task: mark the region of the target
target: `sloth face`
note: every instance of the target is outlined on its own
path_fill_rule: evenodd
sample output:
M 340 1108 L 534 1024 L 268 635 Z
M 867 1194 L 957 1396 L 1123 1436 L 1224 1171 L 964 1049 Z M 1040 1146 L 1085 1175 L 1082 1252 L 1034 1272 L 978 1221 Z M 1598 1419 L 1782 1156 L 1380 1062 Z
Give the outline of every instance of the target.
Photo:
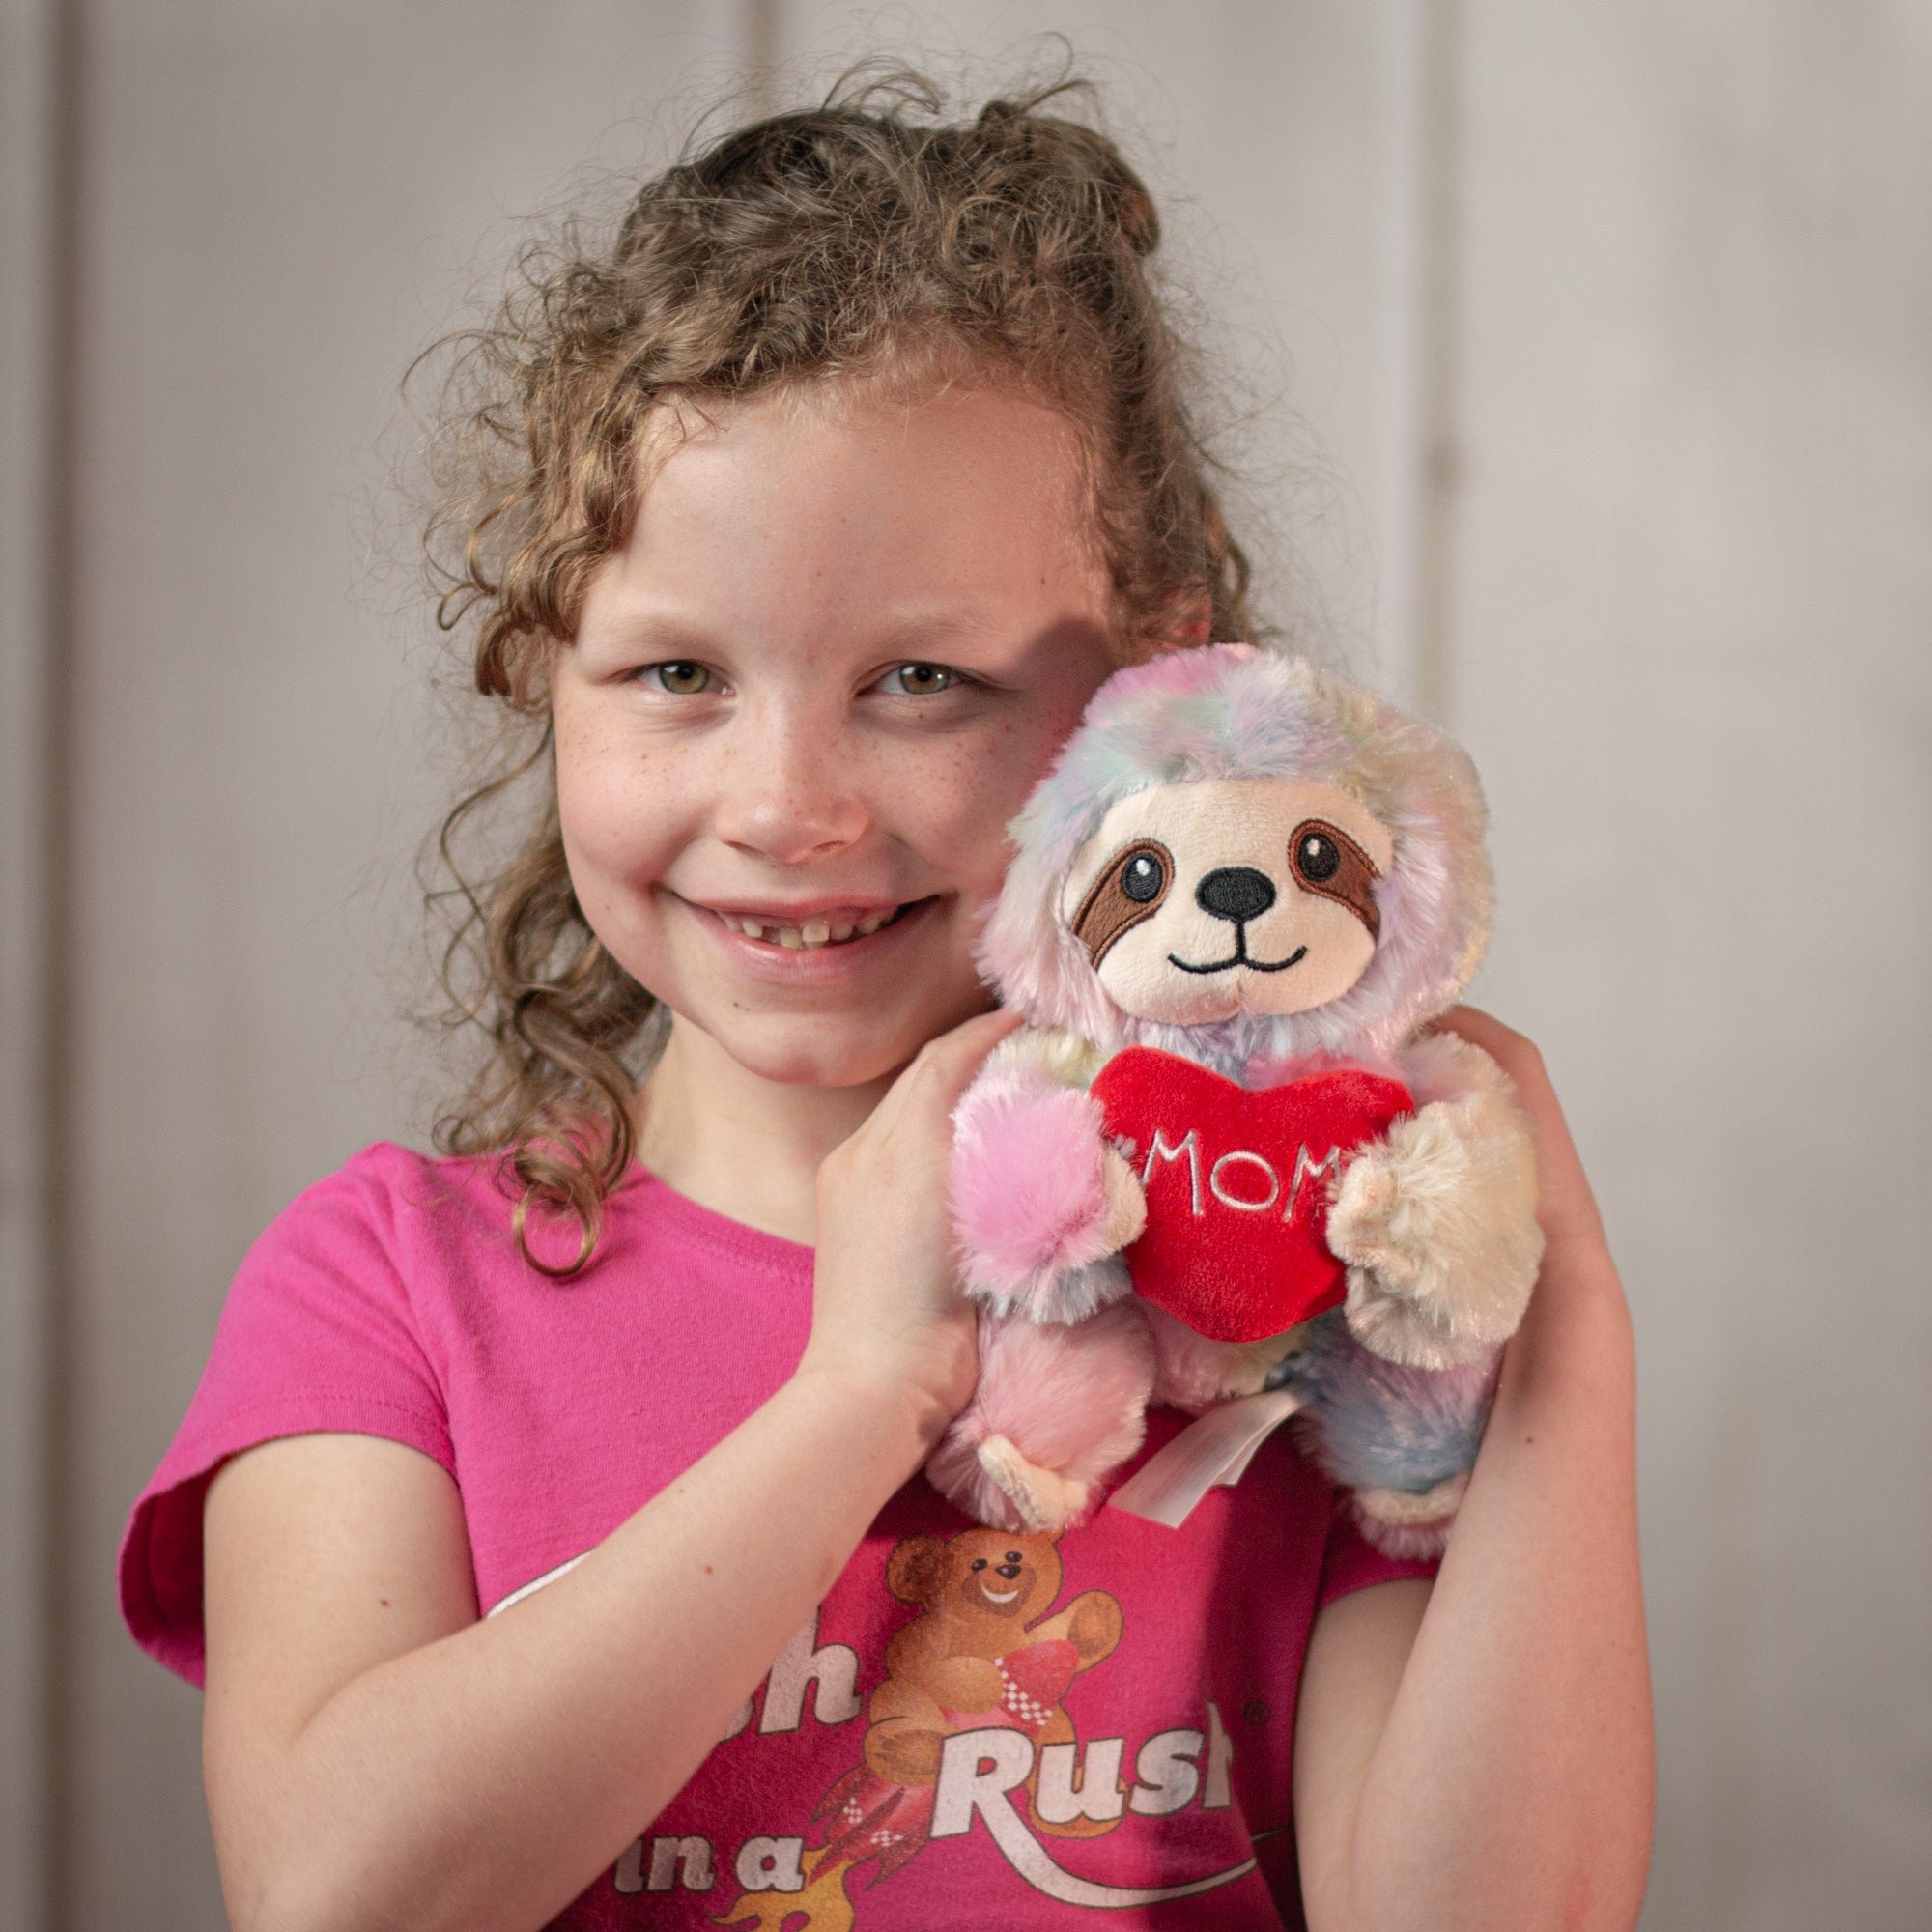
M 1358 803 L 1332 784 L 1292 781 L 1224 781 L 1169 785 L 1120 802 L 1078 856 L 1063 892 L 1060 916 L 1085 947 L 1102 986 L 1122 1012 L 1145 1019 L 1191 1026 L 1230 1018 L 1238 1012 L 1286 1015 L 1340 998 L 1358 980 L 1375 952 L 1381 921 L 1373 887 L 1393 861 L 1392 835 Z

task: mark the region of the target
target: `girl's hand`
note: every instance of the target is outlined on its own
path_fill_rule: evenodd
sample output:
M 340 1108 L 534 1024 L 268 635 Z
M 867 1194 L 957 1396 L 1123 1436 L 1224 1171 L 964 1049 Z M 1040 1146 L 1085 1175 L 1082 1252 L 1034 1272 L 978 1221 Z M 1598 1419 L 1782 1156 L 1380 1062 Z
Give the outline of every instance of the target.
M 1546 1289 L 1553 1278 L 1564 1283 L 1577 1272 L 1606 1279 L 1616 1301 L 1622 1299 L 1599 1209 L 1540 1053 L 1533 1042 L 1478 1009 L 1458 1006 L 1436 1023 L 1486 1051 L 1508 1074 L 1529 1118 L 1536 1144 L 1539 1220 L 1545 1233 L 1546 1248 L 1541 1282 Z
M 1020 1023 L 1016 1013 L 998 1011 L 977 1016 L 927 1043 L 903 1070 L 861 1128 L 821 1162 L 816 1179 L 817 1232 L 812 1331 L 799 1372 L 911 1400 L 923 1435 L 933 1441 L 971 1397 L 978 1372 L 975 1310 L 961 1293 L 953 1257 L 948 1186 L 953 1107 L 991 1048 Z

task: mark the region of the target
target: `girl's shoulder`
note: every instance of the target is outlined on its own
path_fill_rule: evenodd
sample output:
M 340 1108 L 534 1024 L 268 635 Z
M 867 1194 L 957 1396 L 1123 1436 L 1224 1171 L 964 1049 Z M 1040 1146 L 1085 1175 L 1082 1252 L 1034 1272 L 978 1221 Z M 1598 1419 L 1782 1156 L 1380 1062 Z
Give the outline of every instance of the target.
M 614 1335 L 647 1331 L 668 1350 L 702 1352 L 723 1311 L 729 1311 L 736 1334 L 802 1348 L 810 1309 L 811 1251 L 703 1208 L 638 1165 L 607 1196 L 598 1239 L 587 1262 L 565 1273 L 581 1247 L 576 1221 L 534 1207 L 521 1216 L 523 1183 L 498 1153 L 438 1157 L 388 1140 L 369 1145 L 302 1191 L 268 1224 L 242 1260 L 223 1305 L 196 1406 L 267 1411 L 317 1428 L 316 1416 L 396 1418 L 408 1439 L 444 1460 L 451 1397 L 497 1386 L 504 1362 L 571 1364 L 570 1374 L 589 1374 Z
M 449 1266 L 492 1275 L 508 1270 L 523 1286 L 556 1278 L 532 1268 L 517 1235 L 522 1184 L 502 1152 L 435 1156 L 393 1141 L 366 1145 L 338 1169 L 302 1191 L 265 1230 L 254 1252 L 273 1257 L 287 1246 L 374 1239 L 428 1285 Z M 647 1254 L 654 1265 L 677 1256 L 704 1268 L 810 1280 L 811 1249 L 739 1222 L 684 1196 L 636 1162 L 604 1200 L 598 1238 L 586 1264 L 566 1278 L 582 1286 Z M 525 1217 L 524 1244 L 537 1260 L 557 1267 L 576 1256 L 581 1238 L 576 1221 L 533 1203 Z
M 308 1184 L 270 1221 L 262 1237 L 270 1240 L 313 1225 L 338 1224 L 359 1219 L 386 1230 L 415 1219 L 457 1226 L 510 1224 L 514 1208 L 513 1181 L 498 1155 L 434 1155 L 394 1141 L 377 1141 L 364 1146 L 338 1168 Z
M 318 1326 L 354 1337 L 362 1345 L 434 1327 L 450 1296 L 525 1267 L 515 1240 L 515 1200 L 495 1157 L 440 1157 L 387 1141 L 371 1144 L 304 1188 L 274 1214 L 247 1247 L 228 1289 L 214 1341 L 217 1353 L 232 1336 L 259 1340 L 285 1333 L 291 1340 Z
M 271 1252 L 285 1241 L 359 1225 L 385 1233 L 419 1217 L 433 1221 L 500 1220 L 507 1226 L 515 1204 L 495 1156 L 444 1156 L 428 1154 L 395 1141 L 378 1141 L 364 1146 L 335 1169 L 310 1181 L 269 1219 L 246 1252 L 250 1257 L 265 1249 Z

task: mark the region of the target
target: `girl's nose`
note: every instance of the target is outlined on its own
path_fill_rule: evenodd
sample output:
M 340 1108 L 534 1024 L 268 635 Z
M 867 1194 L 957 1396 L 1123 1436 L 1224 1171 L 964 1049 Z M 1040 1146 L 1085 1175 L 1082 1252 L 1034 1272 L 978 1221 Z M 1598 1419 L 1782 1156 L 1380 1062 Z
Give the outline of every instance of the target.
M 842 732 L 794 717 L 735 734 L 727 751 L 722 749 L 716 773 L 717 800 L 713 829 L 723 841 L 780 865 L 796 865 L 843 849 L 859 840 L 871 819 L 860 790 L 857 763 Z

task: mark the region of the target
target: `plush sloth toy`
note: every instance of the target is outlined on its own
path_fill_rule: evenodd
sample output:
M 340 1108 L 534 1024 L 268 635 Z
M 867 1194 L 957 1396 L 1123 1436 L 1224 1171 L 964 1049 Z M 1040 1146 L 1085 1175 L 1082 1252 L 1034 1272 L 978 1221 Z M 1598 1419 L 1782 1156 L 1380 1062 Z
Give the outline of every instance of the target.
M 986 976 L 1030 1023 L 997 1047 L 955 1111 L 951 1205 L 967 1291 L 981 1303 L 980 1385 L 927 1465 L 934 1483 L 967 1513 L 1003 1529 L 1055 1529 L 1079 1520 L 1140 1441 L 1150 1401 L 1195 1411 L 1285 1383 L 1300 1396 L 1303 1442 L 1353 1498 L 1367 1535 L 1393 1554 L 1439 1549 L 1475 1457 L 1501 1346 L 1520 1321 L 1542 1257 L 1529 1127 L 1493 1060 L 1455 1035 L 1418 1031 L 1456 1002 L 1483 954 L 1492 900 L 1481 792 L 1466 754 L 1424 724 L 1297 659 L 1238 644 L 1179 650 L 1114 675 L 1011 827 L 1016 853 L 978 950 Z

